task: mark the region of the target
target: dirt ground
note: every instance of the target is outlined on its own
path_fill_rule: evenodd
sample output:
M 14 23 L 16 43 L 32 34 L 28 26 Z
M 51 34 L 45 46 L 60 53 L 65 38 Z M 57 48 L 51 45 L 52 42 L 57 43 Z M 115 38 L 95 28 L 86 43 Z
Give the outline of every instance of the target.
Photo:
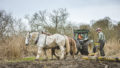
M 44 61 L 46 60 L 38 61 L 29 61 L 15 62 L 3 62 L 5 63 L 1 62 L 0 64 L 0 68 L 120 68 L 120 63 L 118 62 L 103 61 L 89 60 L 85 60 L 81 59 L 78 57 L 75 59 L 68 58 L 65 60 L 52 60 Z

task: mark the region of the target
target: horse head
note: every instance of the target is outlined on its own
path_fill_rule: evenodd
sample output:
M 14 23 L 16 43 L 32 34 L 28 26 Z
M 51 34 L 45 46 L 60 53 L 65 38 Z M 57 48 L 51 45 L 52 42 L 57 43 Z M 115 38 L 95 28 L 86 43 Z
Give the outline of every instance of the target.
M 28 32 L 26 35 L 25 42 L 26 46 L 30 45 L 28 44 L 34 42 L 36 44 L 38 40 L 39 34 L 39 32 Z

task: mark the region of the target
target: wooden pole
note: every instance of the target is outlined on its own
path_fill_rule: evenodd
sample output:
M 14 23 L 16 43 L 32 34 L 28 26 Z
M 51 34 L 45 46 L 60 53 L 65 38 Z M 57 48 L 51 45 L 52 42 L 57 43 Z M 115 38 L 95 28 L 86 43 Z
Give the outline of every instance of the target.
M 113 61 L 120 62 L 120 57 L 110 57 L 104 56 L 106 57 L 100 56 L 99 57 L 93 56 L 83 56 L 82 59 L 89 60 L 95 60 L 108 61 Z

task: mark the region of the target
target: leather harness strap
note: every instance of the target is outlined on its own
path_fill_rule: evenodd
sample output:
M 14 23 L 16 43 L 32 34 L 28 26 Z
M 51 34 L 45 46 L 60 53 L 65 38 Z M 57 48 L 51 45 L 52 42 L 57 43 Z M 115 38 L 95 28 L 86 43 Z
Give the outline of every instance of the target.
M 38 33 L 38 36 L 35 42 L 35 44 L 37 44 L 39 40 L 39 37 L 40 33 Z M 48 35 L 44 34 L 45 36 L 45 40 L 44 45 L 46 45 L 46 40 L 47 36 Z
M 45 40 L 44 44 L 46 47 L 46 41 L 47 35 L 45 33 Z
M 39 37 L 40 33 L 38 33 L 38 36 L 35 42 L 35 44 L 37 44 L 39 40 Z

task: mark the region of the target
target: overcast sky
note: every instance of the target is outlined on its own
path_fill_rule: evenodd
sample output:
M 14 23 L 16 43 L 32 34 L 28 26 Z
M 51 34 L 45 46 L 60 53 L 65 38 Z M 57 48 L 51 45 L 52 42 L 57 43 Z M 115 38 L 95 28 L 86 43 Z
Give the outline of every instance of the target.
M 69 14 L 70 14 L 69 19 L 70 20 L 73 22 L 80 23 L 90 23 L 91 20 L 97 20 L 105 17 L 108 16 L 112 19 L 118 21 L 120 21 L 120 0 L 0 0 L 0 10 L 6 10 L 6 12 L 11 13 L 12 13 L 13 16 L 17 18 L 25 18 L 23 17 L 27 14 L 31 15 L 35 12 L 38 12 L 40 10 L 47 10 L 48 12 L 54 9 L 62 8 L 66 8 L 68 10 Z

